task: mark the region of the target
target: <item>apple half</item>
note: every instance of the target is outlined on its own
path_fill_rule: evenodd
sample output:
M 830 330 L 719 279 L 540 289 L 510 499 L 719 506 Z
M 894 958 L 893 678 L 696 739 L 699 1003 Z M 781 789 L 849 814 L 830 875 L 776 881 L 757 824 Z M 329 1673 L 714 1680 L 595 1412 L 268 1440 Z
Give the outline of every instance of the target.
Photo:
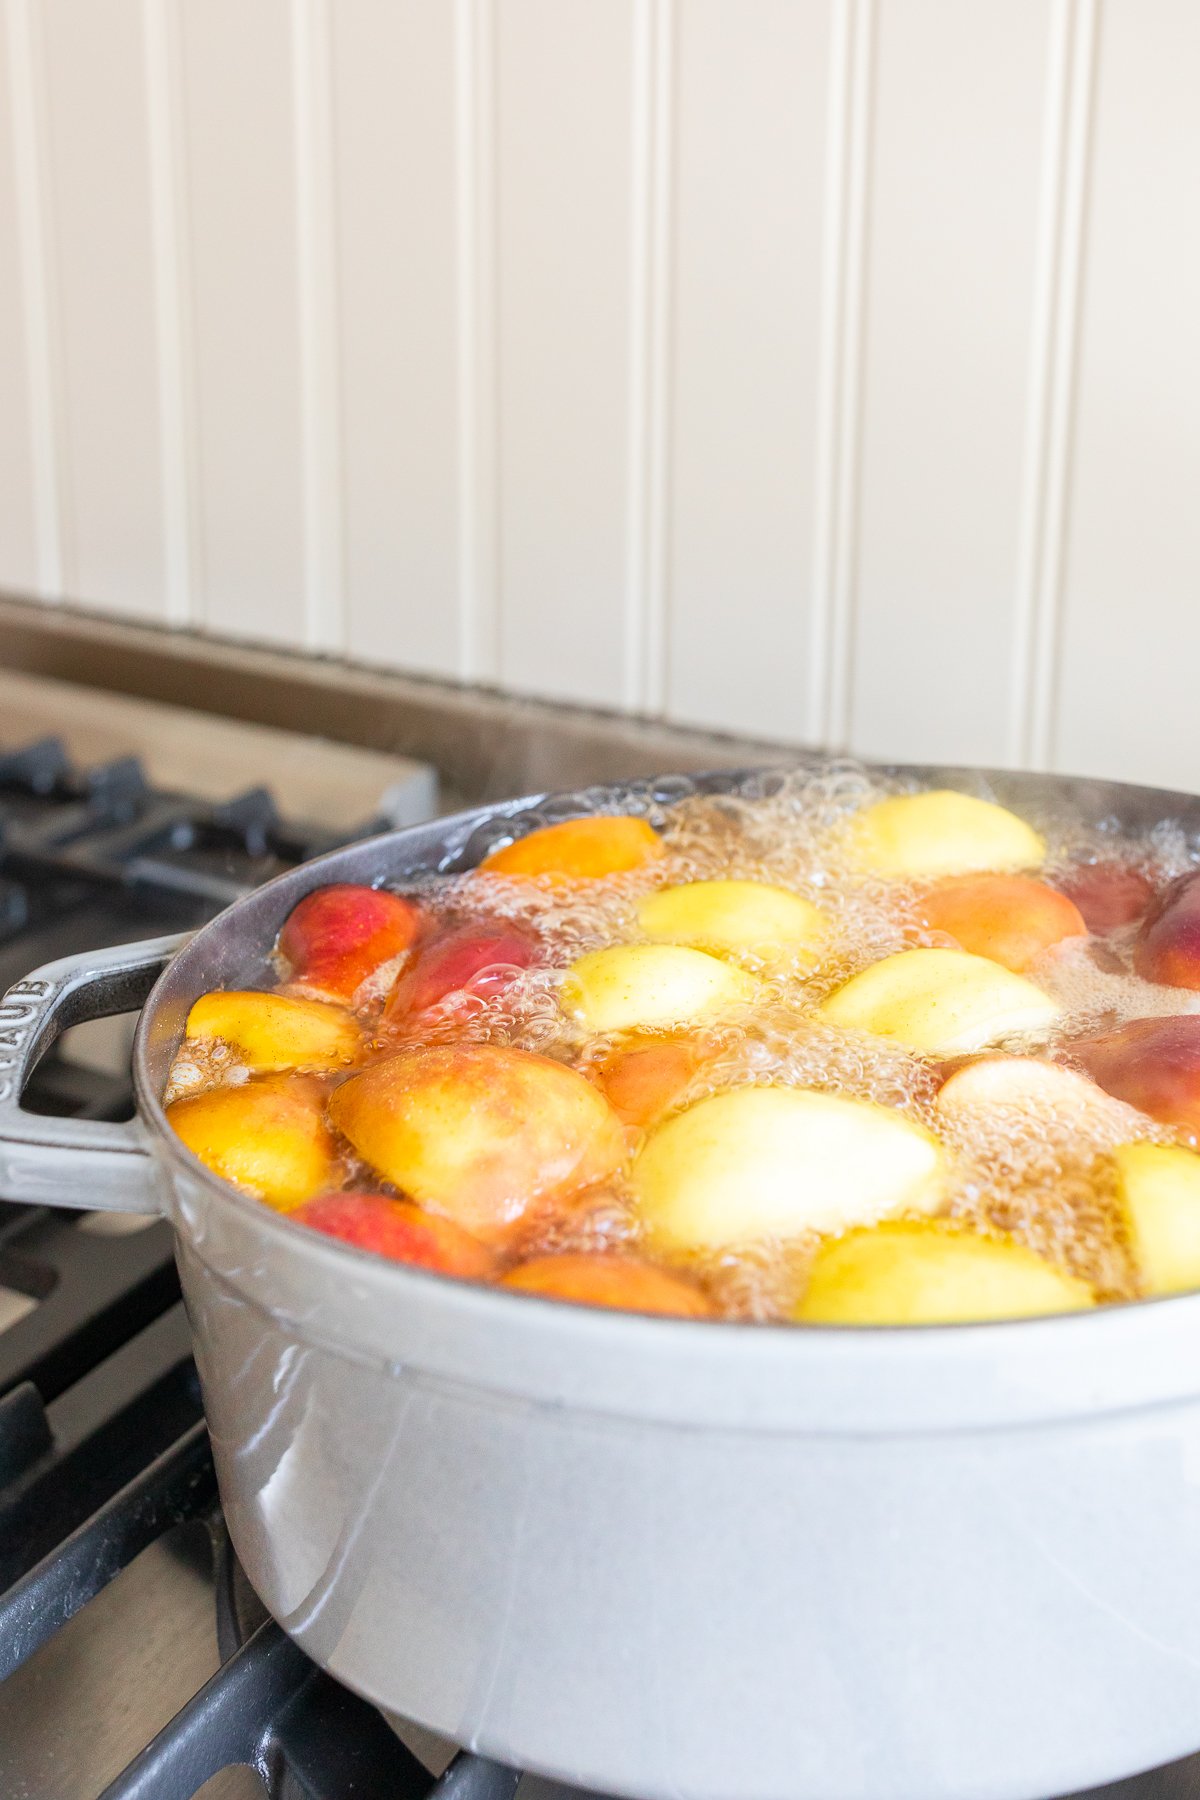
M 758 881 L 713 879 L 695 881 L 660 889 L 643 900 L 637 910 L 637 922 L 644 935 L 655 942 L 685 945 L 718 952 L 749 953 L 771 961 L 782 960 L 810 965 L 819 959 L 830 932 L 830 919 L 817 907 L 786 888 Z
M 945 1220 L 890 1221 L 828 1241 L 820 1248 L 810 1271 L 809 1284 L 792 1317 L 798 1322 L 867 1326 L 965 1323 L 1080 1311 L 1095 1303 L 1087 1284 L 1057 1268 L 1011 1237 L 981 1233 Z
M 1001 806 L 949 789 L 888 797 L 865 808 L 850 820 L 841 838 L 845 850 L 856 869 L 892 880 L 924 879 L 981 872 L 1014 872 L 1040 867 L 1045 857 L 1045 842 L 1025 821 Z
M 1115 1154 L 1120 1194 L 1134 1254 L 1147 1293 L 1166 1294 L 1200 1289 L 1200 1155 L 1184 1147 L 1141 1142 L 1121 1146 Z
M 698 1102 L 654 1129 L 634 1164 L 631 1179 L 637 1210 L 651 1242 L 667 1251 L 715 1249 L 838 1229 L 903 1211 L 931 1211 L 941 1204 L 947 1161 L 937 1138 L 896 1110 L 857 1099 L 775 1084 L 731 1089 Z
M 979 1050 L 1006 1036 L 1044 1033 L 1059 1018 L 1059 1006 L 1041 988 L 989 959 L 956 950 L 916 949 L 900 952 L 867 967 L 825 999 L 818 1010 L 828 1023 L 885 1037 L 924 1055 L 947 1056 Z
M 761 989 L 753 977 L 706 952 L 682 946 L 663 944 L 616 945 L 585 954 L 570 966 L 562 982 L 560 997 L 564 1008 L 591 1032 L 602 1033 L 636 1029 L 666 1029 L 708 1019 L 754 1000 Z

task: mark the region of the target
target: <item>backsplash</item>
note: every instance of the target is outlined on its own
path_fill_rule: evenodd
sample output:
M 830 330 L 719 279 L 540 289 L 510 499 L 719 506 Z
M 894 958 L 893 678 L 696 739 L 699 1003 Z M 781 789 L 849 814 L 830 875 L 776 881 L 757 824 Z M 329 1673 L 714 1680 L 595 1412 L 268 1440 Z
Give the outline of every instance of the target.
M 889 756 L 1036 765 L 1200 787 L 1193 672 L 1200 658 L 1200 244 L 1193 226 L 1200 147 L 1200 10 L 1182 0 L 329 0 L 0 0 L 0 588 L 116 615 L 728 730 Z

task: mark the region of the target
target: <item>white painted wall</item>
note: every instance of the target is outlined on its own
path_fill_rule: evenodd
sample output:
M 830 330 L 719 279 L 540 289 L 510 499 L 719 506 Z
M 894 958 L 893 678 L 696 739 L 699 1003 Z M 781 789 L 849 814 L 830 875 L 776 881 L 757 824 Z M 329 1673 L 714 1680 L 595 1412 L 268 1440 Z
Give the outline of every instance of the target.
M 0 586 L 113 613 L 697 723 L 890 755 L 1042 764 L 1200 786 L 1195 672 L 1200 665 L 1200 10 L 1189 0 L 0 0 Z

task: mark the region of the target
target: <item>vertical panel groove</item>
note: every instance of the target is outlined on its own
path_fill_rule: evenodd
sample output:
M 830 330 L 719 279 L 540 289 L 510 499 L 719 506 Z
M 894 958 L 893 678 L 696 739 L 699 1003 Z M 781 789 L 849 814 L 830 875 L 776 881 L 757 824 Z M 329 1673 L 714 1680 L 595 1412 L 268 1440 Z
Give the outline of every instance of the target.
M 334 652 L 345 648 L 342 464 L 334 206 L 334 140 L 332 110 L 331 27 L 327 0 L 292 0 L 293 98 L 297 224 L 297 261 L 304 510 L 305 630 L 309 647 Z
M 493 0 L 455 0 L 458 433 L 459 674 L 464 681 L 486 679 L 497 674 L 499 637 L 496 302 L 495 295 L 495 84 Z
M 187 625 L 194 621 L 197 593 L 197 505 L 193 372 L 191 362 L 190 298 L 183 175 L 181 70 L 172 0 L 142 0 L 142 21 L 147 107 L 148 153 L 152 222 L 165 574 L 164 616 L 170 625 Z
M 822 261 L 821 339 L 819 352 L 812 622 L 809 676 L 810 737 L 827 747 L 843 748 L 849 735 L 853 670 L 855 541 L 859 473 L 861 390 L 866 267 L 874 22 L 873 0 L 834 0 L 831 40 Z
M 1034 312 L 1015 614 L 1010 751 L 1015 762 L 1045 767 L 1053 763 L 1056 747 L 1059 652 L 1084 231 L 1088 184 L 1096 47 L 1096 0 L 1055 0 L 1052 18 L 1044 134 L 1043 186 L 1033 304 Z
M 672 206 L 674 0 L 636 0 L 634 12 L 631 202 L 630 448 L 627 541 L 628 564 L 624 629 L 624 704 L 633 709 L 660 714 L 665 710 L 667 677 L 667 560 L 670 257 Z
M 56 285 L 52 260 L 52 222 L 47 184 L 44 132 L 45 87 L 30 0 L 7 0 L 10 84 L 9 101 L 13 135 L 15 195 L 19 241 L 19 278 L 25 340 L 38 593 L 46 601 L 62 600 L 70 585 L 70 564 L 64 476 L 65 447 L 61 395 L 61 347 L 57 326 Z

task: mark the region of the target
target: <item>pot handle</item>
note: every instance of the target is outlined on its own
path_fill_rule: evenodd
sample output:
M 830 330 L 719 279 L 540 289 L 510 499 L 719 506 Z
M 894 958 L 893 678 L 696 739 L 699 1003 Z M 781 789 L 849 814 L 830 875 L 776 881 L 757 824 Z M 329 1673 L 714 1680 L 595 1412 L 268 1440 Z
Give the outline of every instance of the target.
M 154 1166 L 140 1121 L 119 1123 L 39 1115 L 23 1109 L 22 1093 L 36 1065 L 64 1030 L 83 1022 L 135 1010 L 143 1004 L 160 972 L 191 935 L 184 933 L 65 958 L 40 967 L 12 986 L 0 1002 L 0 1198 L 77 1209 L 150 1213 L 160 1211 Z

